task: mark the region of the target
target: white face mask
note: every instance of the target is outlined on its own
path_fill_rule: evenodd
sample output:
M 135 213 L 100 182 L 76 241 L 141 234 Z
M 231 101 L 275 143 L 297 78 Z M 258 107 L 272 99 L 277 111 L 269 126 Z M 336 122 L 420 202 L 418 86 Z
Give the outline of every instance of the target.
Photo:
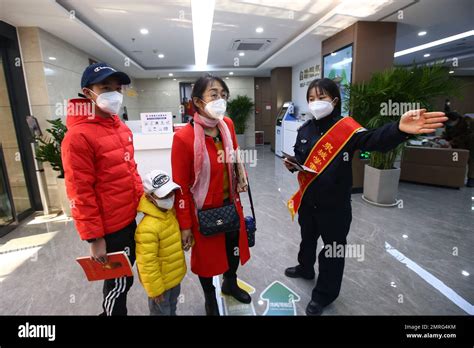
M 309 102 L 308 106 L 310 111 L 316 120 L 322 119 L 323 118 L 331 114 L 334 109 L 334 107 L 331 102 L 319 100 Z
M 215 101 L 210 102 L 206 104 L 205 110 L 209 116 L 215 119 L 222 120 L 224 117 L 226 111 L 226 107 L 227 103 L 226 100 L 221 98 Z
M 158 199 L 154 199 L 155 202 L 158 207 L 168 210 L 172 208 L 174 204 L 175 197 L 173 194 L 172 196 L 168 198 Z
M 98 107 L 103 111 L 110 114 L 116 114 L 119 112 L 123 99 L 123 95 L 116 91 L 110 92 L 106 92 L 99 95 L 89 89 L 93 93 L 98 97 L 95 102 Z

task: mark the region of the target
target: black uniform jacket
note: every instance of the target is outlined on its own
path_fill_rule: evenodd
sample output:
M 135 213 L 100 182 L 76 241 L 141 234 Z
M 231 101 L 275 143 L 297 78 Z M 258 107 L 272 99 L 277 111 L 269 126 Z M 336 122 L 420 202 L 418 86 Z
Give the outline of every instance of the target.
M 329 165 L 310 185 L 303 196 L 302 204 L 309 204 L 321 209 L 346 208 L 350 209 L 350 203 L 352 184 L 352 168 L 351 164 L 353 156 L 355 150 L 387 152 L 409 138 L 410 135 L 399 130 L 398 126 L 398 122 L 393 122 L 375 129 L 362 131 L 355 133 Z M 331 128 L 342 116 L 329 116 L 320 120 L 312 119 L 307 121 L 299 128 L 294 148 L 295 156 L 299 163 L 304 163 L 311 150 L 315 144 L 325 132 Z

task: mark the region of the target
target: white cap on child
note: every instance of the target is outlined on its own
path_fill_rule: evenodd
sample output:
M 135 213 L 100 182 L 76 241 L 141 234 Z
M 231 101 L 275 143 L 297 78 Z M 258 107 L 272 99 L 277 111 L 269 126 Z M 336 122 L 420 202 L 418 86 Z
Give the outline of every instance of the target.
M 143 179 L 143 185 L 145 193 L 149 194 L 154 193 L 158 198 L 162 198 L 169 194 L 170 192 L 180 188 L 180 186 L 173 182 L 170 177 L 165 171 L 159 170 L 153 170 L 146 174 Z

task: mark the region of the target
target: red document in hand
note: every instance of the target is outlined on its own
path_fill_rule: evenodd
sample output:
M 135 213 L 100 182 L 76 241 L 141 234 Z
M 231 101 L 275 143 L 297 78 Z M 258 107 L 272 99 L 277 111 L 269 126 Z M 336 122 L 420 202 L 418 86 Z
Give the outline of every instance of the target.
M 126 276 L 132 276 L 132 266 L 128 257 L 124 251 L 107 254 L 108 260 L 107 264 L 101 264 L 93 260 L 92 260 L 90 256 L 77 258 L 76 261 L 80 264 L 84 271 L 88 280 L 91 281 L 111 279 L 118 278 Z

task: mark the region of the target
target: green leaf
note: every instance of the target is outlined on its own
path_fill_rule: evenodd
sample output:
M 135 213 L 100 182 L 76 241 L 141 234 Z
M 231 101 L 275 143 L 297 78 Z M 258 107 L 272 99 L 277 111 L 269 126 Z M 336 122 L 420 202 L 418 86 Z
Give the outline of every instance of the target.
M 346 86 L 347 93 L 343 101 L 351 112 L 351 116 L 364 127 L 370 129 L 377 128 L 387 123 L 399 120 L 402 114 L 391 116 L 381 115 L 383 103 L 410 103 L 419 104 L 420 108 L 430 109 L 435 98 L 442 96 L 447 98 L 460 95 L 461 86 L 458 81 L 448 73 L 448 69 L 439 65 L 427 66 L 414 66 L 410 69 L 403 67 L 395 67 L 381 72 L 377 72 L 372 75 L 370 80 Z M 395 160 L 404 147 L 403 144 L 394 149 L 385 153 L 371 152 L 370 166 L 380 169 L 389 169 L 393 168 Z
M 251 99 L 247 96 L 238 95 L 227 103 L 227 113 L 229 117 L 233 120 L 236 133 L 239 134 L 244 134 L 246 128 L 246 124 L 251 112 L 254 108 L 254 104 Z
M 60 177 L 64 177 L 64 172 L 61 155 L 61 144 L 64 138 L 67 128 L 59 118 L 54 120 L 47 120 L 53 127 L 46 129 L 46 133 L 50 134 L 42 137 L 37 137 L 38 145 L 36 149 L 35 156 L 38 161 L 50 163 L 52 169 L 60 173 Z

